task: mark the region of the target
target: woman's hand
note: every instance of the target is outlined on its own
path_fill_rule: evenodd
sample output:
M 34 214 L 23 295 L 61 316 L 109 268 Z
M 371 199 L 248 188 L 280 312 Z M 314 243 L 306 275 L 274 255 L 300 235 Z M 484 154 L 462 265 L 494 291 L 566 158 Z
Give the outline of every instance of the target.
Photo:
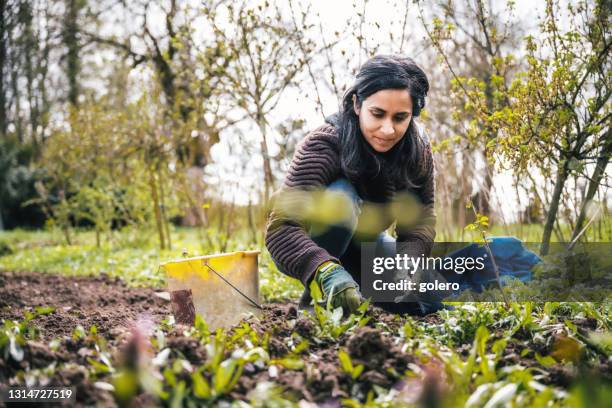
M 358 285 L 349 273 L 340 265 L 331 261 L 327 261 L 318 268 L 314 279 L 321 289 L 327 299 L 331 294 L 331 304 L 334 308 L 341 307 L 346 315 L 355 312 L 360 305 L 362 301 Z

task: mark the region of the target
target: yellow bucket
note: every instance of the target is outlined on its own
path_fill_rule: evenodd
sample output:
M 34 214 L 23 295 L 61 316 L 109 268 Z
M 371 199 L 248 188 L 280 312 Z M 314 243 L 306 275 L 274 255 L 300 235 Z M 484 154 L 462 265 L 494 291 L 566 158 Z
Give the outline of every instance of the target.
M 259 314 L 258 256 L 260 251 L 253 250 L 203 256 L 171 261 L 161 264 L 161 268 L 166 272 L 168 289 L 172 293 L 178 291 L 191 290 L 195 312 L 203 317 L 211 329 L 222 327 L 229 327 L 237 323 L 249 314 Z

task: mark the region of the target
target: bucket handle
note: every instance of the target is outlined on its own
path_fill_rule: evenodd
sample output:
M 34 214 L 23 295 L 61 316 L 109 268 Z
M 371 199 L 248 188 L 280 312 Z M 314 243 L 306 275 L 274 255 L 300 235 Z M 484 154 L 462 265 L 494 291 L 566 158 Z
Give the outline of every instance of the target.
M 220 278 L 231 287 L 235 290 L 242 296 L 246 299 L 256 307 L 263 310 L 263 307 L 256 302 L 231 283 L 220 274 L 213 268 L 208 264 L 207 260 L 203 260 L 203 265 L 210 269 L 212 272 Z

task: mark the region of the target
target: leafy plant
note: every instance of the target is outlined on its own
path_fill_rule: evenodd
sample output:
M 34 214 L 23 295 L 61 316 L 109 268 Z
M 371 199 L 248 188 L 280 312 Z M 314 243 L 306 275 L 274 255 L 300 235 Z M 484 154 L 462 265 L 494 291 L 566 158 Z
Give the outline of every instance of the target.
M 268 355 L 262 347 L 253 347 L 247 350 L 237 347 L 230 351 L 231 347 L 235 347 L 235 342 L 220 328 L 206 345 L 207 357 L 206 363 L 194 369 L 186 360 L 176 360 L 162 371 L 164 382 L 164 390 L 159 393 L 161 398 L 169 401 L 171 405 L 176 404 L 183 404 L 186 400 L 212 402 L 232 391 L 242 374 L 245 364 L 269 360 Z M 183 378 L 186 371 L 191 382 L 186 382 Z
M 320 337 L 327 338 L 336 339 L 348 331 L 356 327 L 362 327 L 366 325 L 371 318 L 365 315 L 369 307 L 369 300 L 367 300 L 358 307 L 357 312 L 343 319 L 343 311 L 341 307 L 332 309 L 329 299 L 325 307 L 321 305 L 323 297 L 318 285 L 313 281 L 310 286 L 314 305 L 314 319 L 320 330 Z
M 24 354 L 23 345 L 24 347 L 28 339 L 34 339 L 38 333 L 32 322 L 37 316 L 52 313 L 55 309 L 51 307 L 36 307 L 34 312 L 26 312 L 23 320 L 19 321 L 5 320 L 0 328 L 0 351 L 6 361 L 11 357 L 14 361 L 19 362 L 23 360 Z

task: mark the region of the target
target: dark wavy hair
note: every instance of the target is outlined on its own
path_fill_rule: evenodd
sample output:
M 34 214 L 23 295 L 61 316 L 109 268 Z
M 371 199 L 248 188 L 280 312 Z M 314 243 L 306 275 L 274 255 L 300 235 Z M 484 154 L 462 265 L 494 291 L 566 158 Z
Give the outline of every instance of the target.
M 365 178 L 373 178 L 383 172 L 387 179 L 395 184 L 401 183 L 408 188 L 417 188 L 417 178 L 411 173 L 416 167 L 423 154 L 423 144 L 419 142 L 414 120 L 425 106 L 425 99 L 430 86 L 426 74 L 411 58 L 398 55 L 380 55 L 372 58 L 362 65 L 357 75 L 354 85 L 345 92 L 339 112 L 329 122 L 338 127 L 339 134 L 341 167 L 346 177 L 353 182 Z M 406 89 L 410 93 L 413 104 L 412 118 L 404 136 L 390 151 L 383 154 L 378 153 L 367 143 L 360 129 L 358 117 L 353 108 L 353 95 L 355 95 L 358 107 L 371 95 L 384 89 Z

